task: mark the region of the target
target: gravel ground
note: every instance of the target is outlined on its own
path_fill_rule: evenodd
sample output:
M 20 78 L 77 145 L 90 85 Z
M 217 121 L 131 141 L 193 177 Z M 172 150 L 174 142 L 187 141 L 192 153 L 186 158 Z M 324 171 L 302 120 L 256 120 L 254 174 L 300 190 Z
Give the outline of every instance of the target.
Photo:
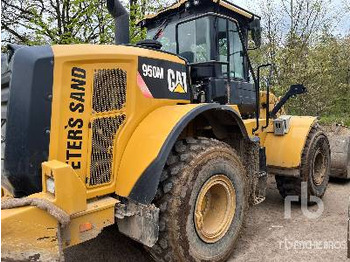
M 347 209 L 350 192 L 350 181 L 332 179 L 323 200 L 324 204 L 324 211 L 318 219 L 309 219 L 304 216 L 298 204 L 292 205 L 291 219 L 284 219 L 284 203 L 276 188 L 274 178 L 270 178 L 267 197 L 266 201 L 261 204 L 250 209 L 245 227 L 234 251 L 229 261 L 281 261 L 285 262 L 292 261 L 347 261 L 346 254 Z M 113 226 L 106 229 L 95 239 L 87 242 L 79 246 L 68 249 L 65 253 L 66 261 L 71 262 L 82 261 L 87 262 L 94 261 L 126 261 L 151 262 L 152 260 L 139 244 L 118 233 L 117 229 Z M 317 209 L 317 204 L 310 209 Z

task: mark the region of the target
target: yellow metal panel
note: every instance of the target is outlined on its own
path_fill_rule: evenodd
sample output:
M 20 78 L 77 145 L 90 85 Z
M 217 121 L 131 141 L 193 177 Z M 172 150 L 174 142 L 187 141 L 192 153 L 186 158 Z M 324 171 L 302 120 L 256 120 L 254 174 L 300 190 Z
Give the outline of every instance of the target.
M 139 56 L 154 58 L 184 64 L 183 60 L 174 55 L 136 47 L 126 46 L 107 45 L 103 46 L 89 45 L 62 45 L 58 46 L 53 46 L 54 58 L 54 76 L 53 91 L 52 114 L 50 138 L 49 160 L 58 160 L 62 162 L 67 162 L 71 165 L 78 162 L 67 161 L 67 145 L 70 141 L 67 137 L 70 128 L 68 124 L 71 118 L 83 120 L 82 131 L 82 147 L 80 152 L 74 151 L 72 152 L 82 154 L 78 159 L 81 167 L 75 169 L 81 180 L 85 184 L 89 175 L 90 165 L 91 143 L 91 134 L 89 124 L 94 117 L 99 117 L 106 114 L 92 112 L 92 91 L 94 70 L 99 69 L 107 69 L 120 68 L 127 72 L 126 105 L 120 110 L 112 113 L 118 114 L 122 113 L 126 115 L 126 119 L 123 125 L 119 129 L 114 142 L 113 151 L 113 170 L 112 177 L 109 183 L 90 187 L 88 185 L 87 197 L 92 198 L 97 196 L 115 192 L 115 182 L 120 160 L 128 141 L 138 124 L 151 112 L 160 107 L 168 105 L 175 105 L 179 103 L 190 103 L 186 100 L 156 99 L 145 97 L 138 86 L 136 80 Z M 84 106 L 84 112 L 71 112 L 69 106 L 71 102 L 72 69 L 75 67 L 81 68 L 86 71 L 85 97 Z
M 111 197 L 107 197 L 89 202 L 86 211 L 75 214 L 71 217 L 71 222 L 67 227 L 63 229 L 62 237 L 63 241 L 63 247 L 66 248 L 75 245 L 79 244 L 86 241 L 94 238 L 101 232 L 103 228 L 114 224 L 115 220 L 115 206 L 119 201 Z M 91 224 L 91 229 L 87 230 L 82 230 L 82 225 L 86 224 L 87 223 Z
M 58 261 L 60 256 L 59 241 L 57 236 L 58 232 L 58 222 L 46 212 L 35 207 L 21 207 L 19 208 L 1 210 L 1 255 L 2 259 L 13 259 L 10 261 L 29 261 L 31 256 L 33 261 L 36 257 L 36 261 Z
M 194 108 L 203 105 L 197 104 L 189 104 L 185 105 L 165 106 L 157 109 L 146 117 L 138 126 L 132 135 L 127 145 L 123 155 L 118 173 L 116 187 L 116 194 L 123 196 L 128 196 L 136 182 L 148 166 L 157 156 L 166 139 L 174 127 L 180 120 L 180 119 Z
M 266 116 L 266 108 L 267 92 L 265 91 L 261 91 L 260 94 L 260 118 L 265 118 Z M 275 105 L 279 102 L 280 98 L 277 98 L 274 94 L 270 92 L 269 97 L 269 108 L 270 112 L 271 112 Z M 286 113 L 284 107 L 283 107 L 277 112 L 276 116 L 285 115 Z
M 91 200 L 87 203 L 86 187 L 70 165 L 54 160 L 42 163 L 43 192 L 35 194 L 29 196 L 29 198 L 43 199 L 65 211 L 70 216 L 70 222 L 66 227 L 62 228 L 58 225 L 58 221 L 52 216 L 44 210 L 33 206 L 20 207 L 2 210 L 1 214 L 2 234 L 2 258 L 18 260 L 27 260 L 31 257 L 36 258 L 40 261 L 58 261 L 62 255 L 62 248 L 81 243 L 97 236 L 104 227 L 114 224 L 115 205 L 117 204 L 118 200 L 111 197 Z M 46 182 L 48 178 L 53 179 L 55 185 L 53 194 L 47 191 Z M 50 208 L 50 203 L 46 206 L 40 208 Z M 84 224 L 92 226 L 84 229 Z
M 171 54 L 138 47 L 118 45 L 102 45 L 82 44 L 77 45 L 56 45 L 52 46 L 54 54 L 55 60 L 55 65 L 57 61 L 56 58 L 62 59 L 64 60 L 68 59 L 74 61 L 89 61 L 90 63 L 94 63 L 98 60 L 95 59 L 98 58 L 99 63 L 107 63 L 114 59 L 129 61 L 131 58 L 140 56 L 166 60 L 172 62 L 185 64 L 184 60 L 175 55 Z
M 52 195 L 47 192 L 46 183 L 46 179 L 51 176 L 54 180 L 55 186 L 55 193 L 53 203 L 69 214 L 73 214 L 82 211 L 86 209 L 86 189 L 84 184 L 79 177 L 75 172 L 72 167 L 67 164 L 54 160 L 46 162 L 42 163 L 43 192 Z
M 293 116 L 290 121 L 291 126 L 289 131 L 287 135 L 281 136 L 276 136 L 272 133 L 267 133 L 265 140 L 263 144 L 266 148 L 267 165 L 270 166 L 286 168 L 296 168 L 300 166 L 302 150 L 303 150 L 307 137 L 312 125 L 316 121 L 316 117 L 300 116 Z
M 226 105 L 231 108 L 240 116 L 241 116 L 240 113 L 238 105 Z
M 97 236 L 104 227 L 114 224 L 115 220 L 115 206 L 119 201 L 111 197 L 108 197 L 88 202 L 86 210 L 71 215 L 71 222 L 64 228 L 60 227 L 56 219 L 45 211 L 33 206 L 29 206 L 2 210 L 1 215 L 2 230 L 1 233 L 1 244 L 2 258 L 7 259 L 26 261 L 35 258 L 39 261 L 61 261 L 60 259 L 63 255 L 62 248 L 66 248 L 89 240 Z M 54 200 L 49 194 L 41 193 L 30 196 L 36 198 Z M 91 227 L 84 227 L 87 223 Z
M 247 131 L 249 137 L 252 138 L 255 136 L 259 136 L 261 143 L 264 143 L 261 141 L 263 141 L 265 137 L 268 132 L 271 132 L 272 125 L 272 121 L 270 121 L 270 124 L 268 128 L 263 129 L 263 127 L 266 123 L 266 119 L 264 118 L 260 118 L 259 121 L 259 129 L 253 134 L 252 130 L 256 128 L 256 119 L 244 119 L 243 122 Z

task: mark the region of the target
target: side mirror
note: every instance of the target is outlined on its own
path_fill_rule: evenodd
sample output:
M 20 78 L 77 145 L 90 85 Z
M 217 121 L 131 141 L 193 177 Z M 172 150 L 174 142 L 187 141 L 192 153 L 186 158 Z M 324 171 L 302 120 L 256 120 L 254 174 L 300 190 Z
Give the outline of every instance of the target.
M 251 36 L 253 41 L 254 41 L 256 48 L 259 48 L 261 45 L 261 33 L 262 31 L 260 23 L 260 19 L 256 18 L 251 22 L 249 24 L 249 29 L 251 32 Z
M 295 84 L 290 86 L 289 93 L 290 93 L 294 96 L 300 94 L 307 93 L 307 88 L 303 86 L 305 85 L 299 84 Z

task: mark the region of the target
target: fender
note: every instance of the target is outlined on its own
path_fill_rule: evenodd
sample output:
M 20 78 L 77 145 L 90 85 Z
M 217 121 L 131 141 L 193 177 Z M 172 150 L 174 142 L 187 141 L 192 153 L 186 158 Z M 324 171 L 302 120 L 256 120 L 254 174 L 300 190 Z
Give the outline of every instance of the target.
M 267 165 L 272 172 L 271 168 L 278 170 L 284 170 L 283 173 L 287 172 L 289 170 L 294 170 L 299 172 L 299 168 L 301 160 L 302 151 L 305 145 L 307 137 L 309 133 L 317 118 L 316 117 L 302 116 L 292 116 L 290 122 L 290 129 L 288 133 L 282 136 L 277 136 L 272 133 L 267 133 L 264 145 L 266 147 L 266 151 Z
M 248 138 L 247 132 L 238 112 L 228 106 L 224 106 L 217 104 L 190 104 L 184 105 L 165 106 L 157 109 L 148 115 L 139 125 L 134 132 L 130 139 L 123 155 L 116 179 L 116 194 L 126 197 L 141 203 L 148 204 L 152 201 L 156 193 L 161 173 L 166 162 L 167 158 L 177 139 L 181 133 L 191 120 L 203 113 L 210 110 L 228 111 L 238 125 L 244 137 Z

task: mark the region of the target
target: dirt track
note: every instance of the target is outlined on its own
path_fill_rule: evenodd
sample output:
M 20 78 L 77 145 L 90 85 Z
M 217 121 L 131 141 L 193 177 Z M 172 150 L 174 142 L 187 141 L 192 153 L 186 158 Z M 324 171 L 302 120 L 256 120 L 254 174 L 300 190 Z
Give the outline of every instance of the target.
M 302 213 L 299 205 L 292 205 L 292 219 L 284 219 L 284 207 L 283 202 L 276 189 L 274 179 L 270 178 L 267 198 L 265 202 L 250 209 L 246 225 L 235 249 L 229 261 L 281 261 L 285 262 L 292 261 L 350 261 L 346 259 L 346 248 L 347 210 L 350 193 L 350 181 L 332 180 L 324 198 L 324 211 L 321 217 L 315 220 L 308 219 Z M 137 261 L 141 262 L 152 261 L 140 245 L 119 234 L 114 226 L 102 231 L 99 237 L 80 246 L 72 248 L 66 251 L 66 262 L 73 262 L 108 261 L 119 262 Z M 328 247 L 321 249 L 321 245 Z

